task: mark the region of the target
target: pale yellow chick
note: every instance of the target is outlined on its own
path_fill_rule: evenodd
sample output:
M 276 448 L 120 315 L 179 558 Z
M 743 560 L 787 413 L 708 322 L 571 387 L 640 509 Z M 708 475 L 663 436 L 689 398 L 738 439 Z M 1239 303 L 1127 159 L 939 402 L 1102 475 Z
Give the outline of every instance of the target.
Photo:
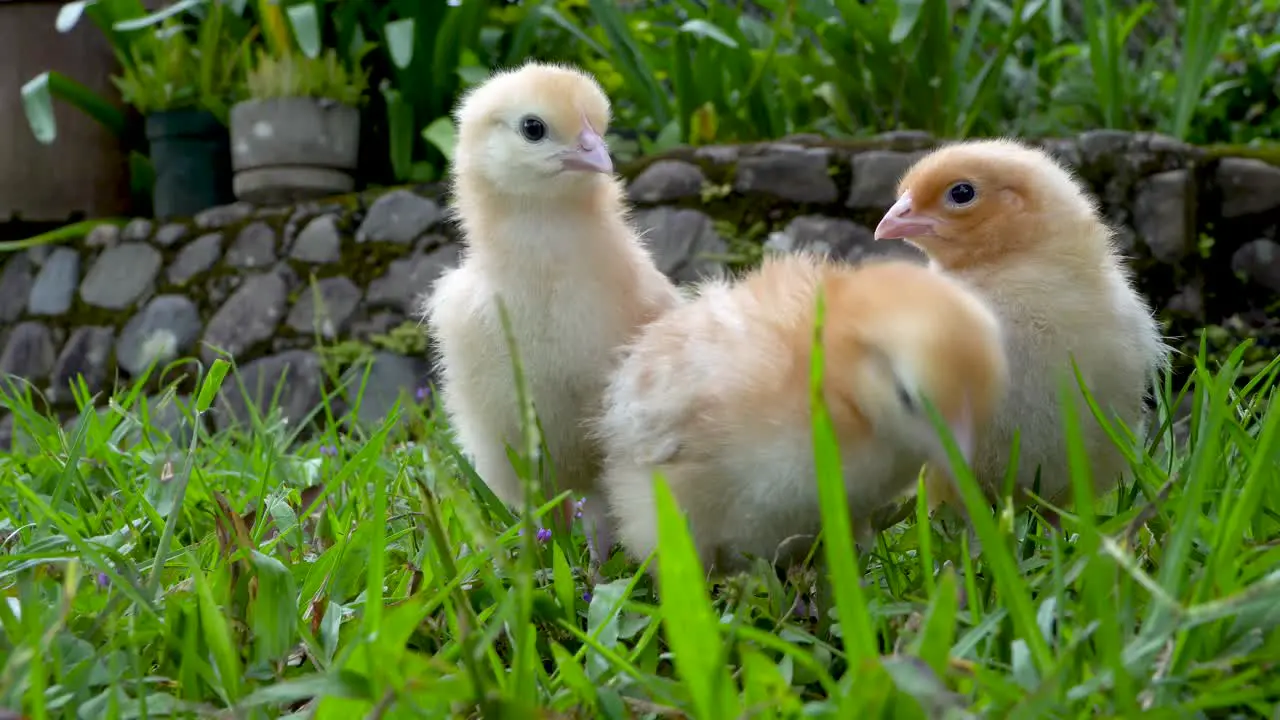
M 1010 391 L 986 435 L 977 442 L 973 469 L 993 497 L 1004 481 L 1014 429 L 1020 430 L 1017 484 L 1031 490 L 1039 467 L 1041 497 L 1058 504 L 1070 497 L 1070 478 L 1058 396 L 1059 379 L 1065 377 L 1073 390 L 1078 387 L 1069 365 L 1073 355 L 1095 401 L 1140 435 L 1150 374 L 1166 367 L 1169 353 L 1148 305 L 1137 292 L 1094 201 L 1070 173 L 1046 153 L 1009 139 L 955 143 L 923 157 L 901 179 L 898 200 L 877 226 L 875 238 L 901 238 L 921 248 L 942 271 L 954 275 L 979 291 L 1001 319 L 1013 374 Z M 1077 389 L 1075 393 L 1095 486 L 1102 493 L 1114 487 L 1128 467 L 1123 455 L 1095 421 Z M 946 483 L 934 478 L 929 485 L 930 502 L 959 502 Z
M 548 490 L 548 496 L 569 488 L 588 497 L 583 510 L 594 569 L 613 543 L 604 503 L 595 493 L 601 453 L 586 431 L 585 420 L 598 412 L 601 391 L 616 361 L 616 351 L 641 326 L 680 301 L 677 289 L 657 268 L 631 226 L 603 136 L 610 120 L 610 102 L 592 77 L 572 67 L 533 63 L 494 75 L 465 97 L 456 110 L 457 142 L 452 170 L 453 208 L 467 246 L 460 266 L 440 277 L 421 312 L 437 342 L 443 404 L 463 451 L 471 457 L 479 475 L 501 500 L 515 507 L 521 503 L 521 484 L 507 457 L 506 446 L 521 448 L 521 424 L 513 369 L 499 316 L 498 297 L 506 306 L 529 392 L 555 469 L 558 488 Z M 564 513 L 571 518 L 572 503 L 565 503 Z
M 921 400 L 927 396 L 949 424 L 962 451 L 1001 397 L 1008 371 L 995 315 L 958 282 L 912 262 L 882 261 L 856 268 L 803 255 L 772 257 L 739 282 L 705 281 L 698 297 L 654 322 L 630 345 L 605 395 L 605 411 L 596 426 L 607 453 L 603 485 L 625 549 L 640 561 L 658 545 L 652 471 L 661 470 L 688 521 L 702 563 L 726 574 L 745 568 L 743 553 L 788 565 L 804 555 L 821 526 L 811 433 L 810 366 L 817 292 L 824 287 L 827 311 L 824 330 L 825 398 L 839 442 L 852 519 L 861 546 L 874 535 L 868 521 L 876 510 L 914 485 L 922 465 L 931 459 L 949 467 L 941 440 L 929 420 Z

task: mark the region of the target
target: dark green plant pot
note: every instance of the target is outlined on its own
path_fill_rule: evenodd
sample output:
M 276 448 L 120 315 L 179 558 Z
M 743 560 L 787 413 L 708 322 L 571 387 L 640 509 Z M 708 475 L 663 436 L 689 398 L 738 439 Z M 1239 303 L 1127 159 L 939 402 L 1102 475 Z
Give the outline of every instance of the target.
M 235 199 L 232 191 L 229 131 L 212 113 L 196 110 L 172 110 L 152 114 L 146 117 L 146 133 L 150 147 L 150 156 L 155 174 L 153 200 L 155 217 L 162 219 L 192 216 L 208 208 L 232 203 Z

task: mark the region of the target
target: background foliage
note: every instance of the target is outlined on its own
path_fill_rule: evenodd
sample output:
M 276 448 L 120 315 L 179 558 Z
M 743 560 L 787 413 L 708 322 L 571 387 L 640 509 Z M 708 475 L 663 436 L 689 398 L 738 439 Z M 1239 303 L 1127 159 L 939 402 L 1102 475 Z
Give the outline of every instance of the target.
M 534 58 L 574 62 L 598 76 L 615 105 L 614 149 L 623 155 L 660 150 L 675 144 L 750 141 L 806 131 L 853 138 L 899 128 L 925 130 L 941 137 L 1002 134 L 1044 136 L 1100 128 L 1159 131 L 1196 143 L 1244 144 L 1280 139 L 1280 0 L 1081 0 L 876 0 L 740 0 L 716 3 L 699 0 L 462 0 L 423 3 L 416 0 L 226 0 L 232 16 L 219 24 L 221 39 L 208 32 L 209 0 L 182 0 L 148 17 L 138 0 L 74 3 L 111 38 L 126 68 L 126 79 L 161 75 L 167 66 L 172 85 L 191 84 L 193 90 L 169 92 L 175 103 L 192 97 L 220 110 L 240 92 L 225 81 L 211 88 L 207 68 L 243 63 L 258 46 L 299 48 L 311 58 L 330 47 L 354 70 L 361 65 L 374 89 L 366 114 L 365 171 L 374 182 L 428 181 L 440 177 L 453 139 L 448 114 L 460 94 L 496 69 Z M 125 120 L 71 79 L 52 73 L 34 79 L 27 90 L 29 116 L 38 138 L 53 140 L 51 98 L 64 97 L 119 130 Z M 150 36 L 185 29 L 203 59 L 163 62 L 173 44 Z
M 894 129 L 923 129 L 944 137 L 1006 133 L 1029 136 L 1067 133 L 1101 127 L 1132 130 L 1158 130 L 1196 143 L 1238 143 L 1277 136 L 1280 122 L 1280 4 L 1274 0 L 1240 3 L 1217 0 L 1160 3 L 1125 0 L 1013 0 L 858 2 L 854 0 L 763 0 L 747 3 L 651 2 L 629 12 L 603 0 L 580 0 L 542 8 L 560 25 L 573 28 L 585 52 L 584 62 L 603 77 L 610 94 L 623 98 L 623 124 L 659 133 L 674 118 L 683 141 L 746 140 L 804 131 L 856 136 Z

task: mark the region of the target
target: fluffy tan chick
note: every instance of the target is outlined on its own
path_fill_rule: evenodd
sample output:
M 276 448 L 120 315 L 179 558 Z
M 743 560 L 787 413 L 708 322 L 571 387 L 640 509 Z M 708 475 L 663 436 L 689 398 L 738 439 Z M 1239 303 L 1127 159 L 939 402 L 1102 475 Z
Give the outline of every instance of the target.
M 521 448 L 521 423 L 512 363 L 499 316 L 498 298 L 505 304 L 527 385 L 555 471 L 557 492 L 570 489 L 588 496 L 583 511 L 594 566 L 613 543 L 603 500 L 594 493 L 602 454 L 586 433 L 585 420 L 598 412 L 601 391 L 616 360 L 616 351 L 642 325 L 679 302 L 677 289 L 657 268 L 629 222 L 622 191 L 603 137 L 610 119 L 610 102 L 591 76 L 572 67 L 533 63 L 497 74 L 471 91 L 456 108 L 457 142 L 452 170 L 453 213 L 460 223 L 466 249 L 459 267 L 442 275 L 421 310 L 435 339 L 442 382 L 442 401 L 463 451 L 471 458 L 480 476 L 502 501 L 517 507 L 522 486 L 508 459 L 506 447 Z
M 1168 365 L 1168 352 L 1148 305 L 1134 289 L 1129 274 L 1096 205 L 1072 174 L 1045 152 L 1008 139 L 954 143 L 923 157 L 901 178 L 898 200 L 877 226 L 875 238 L 902 238 L 924 250 L 936 265 L 978 290 L 1001 319 L 1013 374 L 1009 393 L 986 435 L 977 441 L 974 470 L 993 496 L 1004 480 L 1015 430 L 1019 431 L 1018 487 L 1031 490 L 1039 467 L 1041 496 L 1058 504 L 1070 495 L 1070 480 L 1058 393 L 1060 377 L 1077 389 L 1070 362 L 1073 356 L 1095 401 L 1134 432 L 1141 432 L 1150 375 Z M 1101 493 L 1116 486 L 1128 464 L 1075 391 L 1095 486 Z M 934 478 L 929 484 L 931 502 L 958 501 L 947 485 Z
M 929 420 L 921 400 L 927 396 L 948 421 L 962 449 L 1000 399 L 1008 373 L 996 317 L 960 283 L 912 262 L 884 261 L 855 268 L 801 255 L 774 257 L 737 283 L 705 282 L 698 297 L 654 322 L 630 345 L 605 395 L 605 410 L 596 427 L 608 454 L 603 484 L 625 549 L 639 561 L 658 545 L 652 471 L 661 470 L 687 519 L 702 563 L 726 574 L 745 568 L 744 553 L 787 565 L 806 552 L 821 526 L 811 432 L 810 367 L 817 292 L 824 287 L 827 311 L 824 330 L 825 398 L 839 442 L 851 513 L 862 546 L 872 534 L 868 521 L 876 510 L 911 487 L 926 460 L 946 461 L 942 443 Z

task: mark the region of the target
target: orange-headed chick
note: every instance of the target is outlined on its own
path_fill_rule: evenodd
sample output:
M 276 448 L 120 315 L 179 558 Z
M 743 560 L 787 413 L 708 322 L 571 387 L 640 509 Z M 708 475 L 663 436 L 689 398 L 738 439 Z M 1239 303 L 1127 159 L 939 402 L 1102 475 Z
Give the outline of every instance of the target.
M 1012 372 L 1010 391 L 985 436 L 978 438 L 973 469 L 992 497 L 1004 482 L 1015 430 L 1019 431 L 1017 486 L 1033 490 L 1038 467 L 1040 496 L 1056 504 L 1069 497 L 1071 484 L 1059 400 L 1059 382 L 1063 378 L 1074 391 L 1095 487 L 1102 493 L 1114 487 L 1128 466 L 1122 454 L 1101 428 L 1084 402 L 1070 364 L 1073 357 L 1096 403 L 1137 433 L 1141 432 L 1150 375 L 1166 366 L 1169 353 L 1148 305 L 1139 295 L 1093 199 L 1067 170 L 1045 152 L 1012 140 L 1000 139 L 954 143 L 922 157 L 900 180 L 899 198 L 876 228 L 875 238 L 901 238 L 921 248 L 942 271 L 956 276 L 981 293 L 1002 321 Z M 961 501 L 937 478 L 928 483 L 932 504 Z
M 604 137 L 610 118 L 610 104 L 592 76 L 571 67 L 530 62 L 519 68 L 498 73 L 468 93 L 456 109 L 457 141 L 452 168 L 453 214 L 459 220 L 466 249 L 460 266 L 442 275 L 421 308 L 437 347 L 443 405 L 462 449 L 472 460 L 479 475 L 502 501 L 518 507 L 523 489 L 505 451 L 522 447 L 522 426 L 514 371 L 499 314 L 498 298 L 505 305 L 527 388 L 554 468 L 556 487 L 547 489 L 548 497 L 569 488 L 587 497 L 583 512 L 594 568 L 613 543 L 603 499 L 594 492 L 602 454 L 587 434 L 585 421 L 596 413 L 607 377 L 616 362 L 616 350 L 643 325 L 680 301 L 677 289 L 657 268 L 632 227 Z
M 925 461 L 949 463 L 922 401 L 927 397 L 947 422 L 962 452 L 1002 396 L 1008 370 L 994 313 L 959 282 L 915 263 L 888 260 L 854 267 L 801 254 L 772 257 L 737 283 L 704 281 L 699 296 L 652 323 L 624 350 L 624 357 L 605 394 L 604 412 L 595 425 L 607 451 L 603 484 L 624 548 L 639 561 L 658 545 L 652 472 L 661 470 L 688 522 L 702 563 L 726 574 L 745 568 L 744 553 L 788 566 L 807 551 L 821 526 L 811 430 L 810 367 L 817 294 L 822 287 L 825 298 L 824 353 L 825 399 L 839 444 L 851 515 L 862 548 L 874 535 L 870 520 L 877 510 L 912 487 Z

